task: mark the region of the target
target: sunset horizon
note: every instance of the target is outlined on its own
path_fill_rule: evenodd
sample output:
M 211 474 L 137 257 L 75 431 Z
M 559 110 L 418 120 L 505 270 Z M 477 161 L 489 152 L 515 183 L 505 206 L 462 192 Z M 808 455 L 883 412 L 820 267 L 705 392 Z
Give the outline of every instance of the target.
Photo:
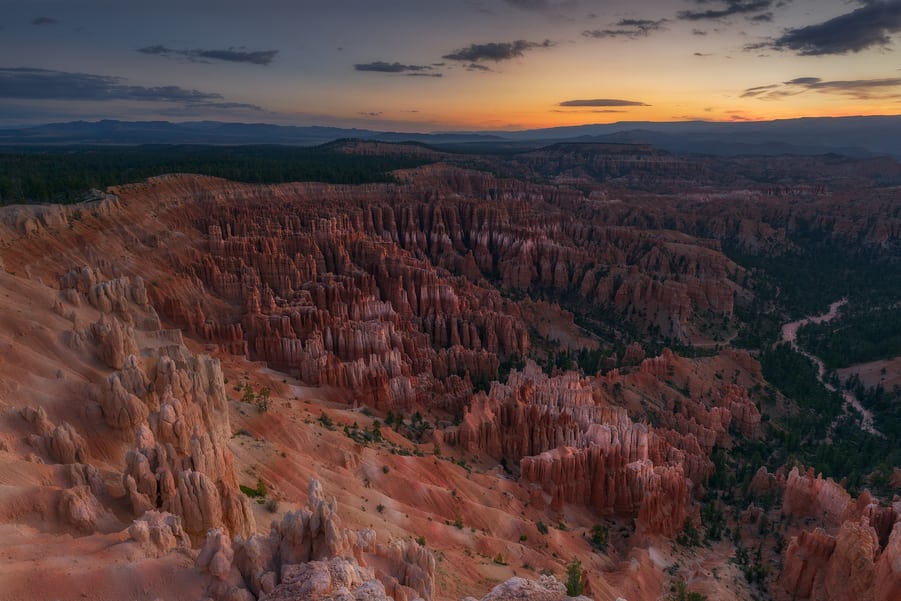
M 10 2 L 0 25 L 0 127 L 82 120 L 197 120 L 343 127 L 403 131 L 514 130 L 615 122 L 742 121 L 901 114 L 901 82 L 895 62 L 896 34 L 901 28 L 901 1 L 694 0 L 641 3 L 576 0 L 471 0 L 455 3 L 401 1 L 385 7 L 359 1 L 290 3 L 268 2 L 255 9 L 241 2 L 179 4 L 165 1 L 152 9 L 88 0 L 77 2 Z

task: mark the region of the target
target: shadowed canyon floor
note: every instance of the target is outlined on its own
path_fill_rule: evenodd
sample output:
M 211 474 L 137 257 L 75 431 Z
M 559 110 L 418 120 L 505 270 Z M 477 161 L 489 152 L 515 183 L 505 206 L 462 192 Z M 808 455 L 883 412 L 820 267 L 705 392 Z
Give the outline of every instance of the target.
M 752 457 L 742 464 L 747 479 L 722 482 L 732 454 L 766 443 L 768 420 L 796 411 L 766 380 L 756 356 L 727 344 L 741 332 L 741 312 L 759 296 L 754 270 L 723 252 L 778 253 L 792 248 L 791 229 L 810 217 L 838 239 L 891 254 L 901 236 L 899 200 L 883 189 L 871 201 L 893 218 L 875 222 L 848 205 L 845 188 L 698 188 L 675 196 L 610 186 L 590 190 L 510 179 L 439 162 L 397 174 L 400 183 L 345 186 L 319 184 L 245 185 L 201 176 L 171 175 L 110 189 L 103 198 L 79 205 L 11 207 L 0 209 L 0 557 L 0 587 L 9 599 L 463 599 L 566 599 L 571 560 L 578 592 L 598 600 L 652 601 L 686 590 L 715 599 L 897 599 L 901 593 L 901 498 L 847 489 L 785 457 L 777 470 Z M 683 179 L 706 166 L 666 161 L 660 177 Z M 569 153 L 560 168 L 589 181 L 580 153 Z M 548 161 L 531 153 L 520 161 L 531 170 Z

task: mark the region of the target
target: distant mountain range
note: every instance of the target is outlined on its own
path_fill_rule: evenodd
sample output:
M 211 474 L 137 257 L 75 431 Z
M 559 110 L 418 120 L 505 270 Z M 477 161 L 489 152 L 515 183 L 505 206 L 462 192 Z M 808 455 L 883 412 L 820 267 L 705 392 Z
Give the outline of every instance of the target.
M 875 116 L 871 117 L 808 118 L 757 122 L 625 122 L 515 131 L 410 133 L 312 126 L 230 123 L 207 121 L 175 123 L 163 121 L 133 122 L 108 120 L 93 122 L 82 121 L 41 125 L 27 128 L 0 130 L 0 146 L 36 145 L 103 145 L 182 144 L 234 145 L 267 144 L 313 146 L 348 138 L 389 142 L 417 142 L 450 149 L 482 151 L 518 151 L 558 142 L 580 142 L 649 144 L 669 152 L 720 155 L 839 154 L 855 157 L 887 155 L 901 158 L 901 116 Z

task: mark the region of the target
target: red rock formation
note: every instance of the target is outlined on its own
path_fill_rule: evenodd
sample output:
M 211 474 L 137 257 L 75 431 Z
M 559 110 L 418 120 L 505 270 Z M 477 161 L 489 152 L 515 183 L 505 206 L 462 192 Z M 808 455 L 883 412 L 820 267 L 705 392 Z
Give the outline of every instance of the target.
M 793 597 L 818 601 L 888 600 L 896 598 L 901 586 L 901 562 L 898 557 L 901 523 L 896 508 L 882 506 L 866 491 L 855 501 L 844 489 L 830 480 L 824 481 L 809 471 L 803 475 L 795 468 L 790 473 L 785 485 L 783 512 L 817 519 L 826 524 L 839 527 L 836 535 L 832 536 L 819 527 L 814 532 L 803 531 L 791 541 L 786 551 L 780 583 Z
M 864 519 L 859 522 L 850 520 L 843 523 L 836 539 L 836 545 L 825 578 L 825 589 L 830 601 L 851 601 L 872 598 L 875 590 L 876 578 L 875 561 L 879 554 L 879 545 L 875 531 L 869 524 L 868 520 Z
M 318 599 L 337 592 L 342 586 L 351 591 L 373 595 L 365 598 L 411 601 L 416 598 L 432 599 L 435 574 L 435 560 L 430 551 L 411 540 L 395 540 L 386 545 L 375 545 L 375 531 L 352 532 L 341 527 L 334 500 L 325 500 L 319 481 L 311 480 L 306 507 L 297 511 L 287 513 L 280 523 L 274 523 L 270 535 L 254 534 L 245 541 L 236 537 L 234 547 L 220 530 L 210 530 L 203 548 L 197 558 L 197 566 L 217 578 L 210 590 L 217 598 L 232 598 L 249 592 L 261 600 L 304 599 Z
M 151 557 L 161 557 L 177 549 L 190 550 L 190 540 L 181 525 L 181 521 L 177 516 L 167 513 L 148 511 L 134 521 L 128 529 L 128 533 L 132 540 L 140 545 L 146 556 Z
M 883 550 L 877 563 L 876 584 L 875 582 L 876 601 L 890 601 L 901 598 L 901 521 L 897 521 L 894 525 L 891 535 L 886 546 Z
M 804 475 L 796 467 L 790 471 L 786 481 L 783 505 L 783 512 L 787 515 L 814 517 L 830 525 L 839 525 L 851 501 L 851 497 L 841 486 L 830 479 L 823 480 L 822 475 L 815 475 L 811 467 Z
M 792 539 L 785 553 L 784 567 L 780 577 L 780 582 L 785 589 L 800 599 L 810 599 L 815 590 L 820 590 L 825 574 L 826 567 L 835 547 L 835 539 L 827 534 L 820 528 L 813 532 L 804 531 L 798 536 Z

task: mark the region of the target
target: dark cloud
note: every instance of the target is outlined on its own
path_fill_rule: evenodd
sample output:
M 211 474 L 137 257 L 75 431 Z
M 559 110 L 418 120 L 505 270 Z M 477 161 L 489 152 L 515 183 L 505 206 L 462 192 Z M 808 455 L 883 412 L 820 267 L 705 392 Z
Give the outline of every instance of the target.
M 677 13 L 679 19 L 691 21 L 712 20 L 721 19 L 737 15 L 747 15 L 767 11 L 772 5 L 777 4 L 772 0 L 694 0 L 700 7 L 707 6 L 712 7 L 700 10 L 684 10 Z
M 50 17 L 43 16 L 32 19 L 31 24 L 37 26 L 56 24 L 59 22 L 55 19 Z
M 768 23 L 773 21 L 774 17 L 772 12 L 767 12 L 748 17 L 748 21 L 755 23 Z
M 888 78 L 849 80 L 826 80 L 816 77 L 800 77 L 778 84 L 773 84 L 755 87 L 745 90 L 741 96 L 745 98 L 756 98 L 766 100 L 775 100 L 804 93 L 811 92 L 845 96 L 858 100 L 889 99 L 901 99 L 901 78 Z
M 481 44 L 472 44 L 466 48 L 459 49 L 452 53 L 442 56 L 445 59 L 472 63 L 484 60 L 498 62 L 523 56 L 524 52 L 532 49 L 553 47 L 554 43 L 549 40 L 540 43 L 521 40 L 510 42 L 496 42 Z
M 258 65 L 269 65 L 275 58 L 280 50 L 249 51 L 245 47 L 222 49 L 173 49 L 159 44 L 137 49 L 137 51 L 146 54 L 162 56 L 169 58 L 179 58 L 186 59 L 192 62 L 208 62 L 212 60 L 216 60 L 228 62 L 247 63 Z
M 151 87 L 127 85 L 121 77 L 76 73 L 30 68 L 0 68 L 0 98 L 40 100 L 91 101 L 125 100 L 181 103 L 195 107 L 218 108 L 238 108 L 262 110 L 259 106 L 249 104 L 226 102 L 221 94 L 182 88 L 178 86 L 163 86 Z
M 443 73 L 437 72 L 434 73 L 430 72 L 409 72 L 404 74 L 405 76 L 412 77 L 429 77 L 438 78 L 443 77 Z
M 814 85 L 822 82 L 821 78 L 813 77 L 799 77 L 783 83 L 787 85 L 802 85 L 806 86 L 809 85 Z
M 433 66 L 419 65 L 410 65 L 402 64 L 398 62 L 390 63 L 383 61 L 376 61 L 371 63 L 355 64 L 354 69 L 358 71 L 385 73 L 405 73 L 409 74 L 416 73 L 421 73 L 432 70 Z
M 655 20 L 643 19 L 622 19 L 606 29 L 587 30 L 583 32 L 583 36 L 595 38 L 620 37 L 625 37 L 633 39 L 647 36 L 652 32 L 660 30 L 667 21 L 666 19 Z
M 560 102 L 557 106 L 564 107 L 615 107 L 638 106 L 651 106 L 646 103 L 635 101 L 616 99 L 577 99 Z
M 506 4 L 517 9 L 538 12 L 557 12 L 569 8 L 573 8 L 579 3 L 575 0 L 503 0 Z
M 698 29 L 692 29 L 692 34 L 696 36 L 704 36 L 708 35 L 708 32 L 704 30 Z
M 801 55 L 821 55 L 842 54 L 861 51 L 873 47 L 886 46 L 890 41 L 890 35 L 901 31 L 901 0 L 859 0 L 864 5 L 851 12 L 818 24 L 788 30 L 780 37 L 768 45 L 776 49 L 793 51 Z
M 382 115 L 382 111 L 376 111 L 372 112 L 360 112 L 359 114 L 363 116 L 370 117 L 378 117 Z
M 750 88 L 744 91 L 741 97 L 746 98 L 753 97 L 757 97 L 765 94 L 769 91 L 780 87 L 776 84 L 769 84 L 771 85 L 758 86 Z
M 486 66 L 476 63 L 471 63 L 465 67 L 469 71 L 474 71 L 489 72 L 494 70 Z

